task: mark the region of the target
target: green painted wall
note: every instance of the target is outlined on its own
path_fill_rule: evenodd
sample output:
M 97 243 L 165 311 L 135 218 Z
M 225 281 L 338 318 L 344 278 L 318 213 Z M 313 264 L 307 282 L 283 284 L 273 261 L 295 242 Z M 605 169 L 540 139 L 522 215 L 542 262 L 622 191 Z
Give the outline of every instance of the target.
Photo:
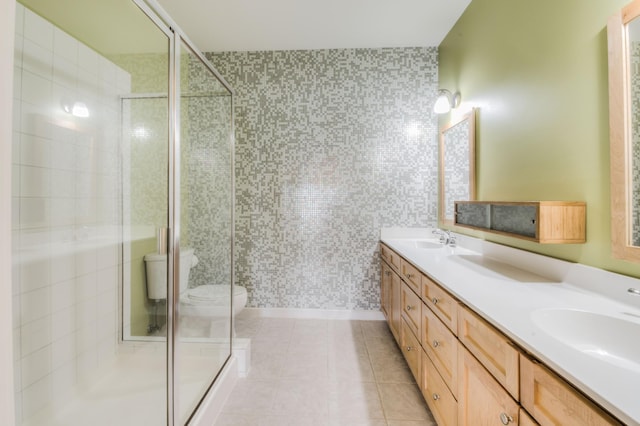
M 477 107 L 477 195 L 480 200 L 579 200 L 587 202 L 587 243 L 578 245 L 544 245 L 482 233 L 473 234 L 492 241 L 633 276 L 640 276 L 640 266 L 613 259 L 610 248 L 610 218 L 607 47 L 606 24 L 609 17 L 629 0 L 592 0 L 587 3 L 577 0 L 543 0 L 532 2 L 517 0 L 474 0 L 439 46 L 439 87 L 462 92 L 463 105 Z

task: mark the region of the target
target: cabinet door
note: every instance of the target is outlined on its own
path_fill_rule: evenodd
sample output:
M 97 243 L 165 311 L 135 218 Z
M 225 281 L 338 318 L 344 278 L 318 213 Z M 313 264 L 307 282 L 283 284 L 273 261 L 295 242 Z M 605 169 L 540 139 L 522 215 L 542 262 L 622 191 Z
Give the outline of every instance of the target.
M 401 292 L 402 302 L 402 315 L 411 329 L 416 336 L 421 336 L 421 314 L 423 305 L 420 297 L 416 295 L 406 283 L 403 283 Z
M 425 352 L 422 352 L 422 375 L 419 384 L 424 397 L 436 421 L 438 426 L 454 426 L 459 423 L 457 421 L 458 414 L 457 401 L 449 389 L 433 364 Z
M 425 351 L 437 369 L 454 396 L 457 396 L 457 360 L 458 341 L 454 335 L 430 309 L 424 306 L 422 318 L 423 320 L 422 327 L 423 331 L 422 338 L 422 344 Z
M 515 399 L 519 401 L 519 352 L 505 336 L 474 313 L 465 307 L 460 307 L 458 323 L 458 338 L 468 349 Z
M 458 350 L 458 364 L 459 368 L 458 375 L 458 425 L 519 425 L 519 406 L 508 393 L 464 346 L 460 344 Z
M 535 422 L 524 409 L 520 408 L 520 412 L 519 417 L 520 415 L 519 422 L 519 426 L 538 426 L 538 423 Z
M 426 304 L 455 335 L 457 335 L 458 305 L 458 301 L 437 284 L 427 277 L 423 275 L 422 278 L 422 297 Z
M 420 369 L 422 349 L 417 338 L 410 329 L 406 321 L 402 318 L 401 325 L 402 323 L 401 342 L 400 347 L 411 371 L 417 383 L 420 379 Z
M 390 321 L 390 314 L 391 288 L 391 276 L 393 272 L 386 262 L 382 261 L 381 262 L 381 310 L 389 323 Z
M 540 425 L 585 426 L 622 425 L 570 386 L 563 380 L 543 366 L 534 362 L 525 356 L 521 354 L 521 403 Z
M 391 273 L 391 304 L 390 302 L 391 310 L 391 331 L 399 345 L 401 341 L 401 316 L 402 312 L 401 297 L 401 292 L 402 282 L 399 276 L 394 272 Z

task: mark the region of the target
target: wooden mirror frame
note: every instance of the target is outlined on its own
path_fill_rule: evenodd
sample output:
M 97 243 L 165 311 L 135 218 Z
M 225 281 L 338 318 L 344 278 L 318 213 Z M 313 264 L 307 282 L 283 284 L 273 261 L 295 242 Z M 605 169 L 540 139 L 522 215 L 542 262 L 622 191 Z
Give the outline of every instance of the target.
M 438 223 L 440 227 L 454 227 L 454 217 L 446 218 L 445 198 L 445 178 L 444 174 L 445 148 L 445 137 L 448 130 L 466 121 L 468 122 L 468 141 L 467 141 L 469 160 L 469 200 L 452 200 L 455 201 L 472 201 L 476 199 L 475 164 L 475 129 L 476 111 L 475 108 L 468 112 L 452 120 L 441 128 L 439 132 L 439 184 L 438 207 Z
M 614 257 L 633 262 L 640 263 L 640 247 L 631 245 L 632 208 L 631 197 L 631 169 L 632 165 L 631 146 L 632 139 L 631 135 L 630 90 L 630 74 L 627 24 L 640 16 L 640 0 L 634 0 L 609 19 L 607 27 L 608 38 L 610 137 L 611 211 L 612 253 Z

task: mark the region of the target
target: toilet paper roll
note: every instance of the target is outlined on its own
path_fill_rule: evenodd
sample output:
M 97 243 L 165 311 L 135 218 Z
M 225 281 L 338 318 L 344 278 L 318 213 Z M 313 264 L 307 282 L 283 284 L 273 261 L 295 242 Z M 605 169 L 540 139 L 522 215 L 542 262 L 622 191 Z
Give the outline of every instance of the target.
M 162 227 L 157 229 L 157 235 L 156 239 L 157 245 L 157 253 L 160 254 L 166 254 L 167 252 L 167 234 L 168 228 L 164 227 Z

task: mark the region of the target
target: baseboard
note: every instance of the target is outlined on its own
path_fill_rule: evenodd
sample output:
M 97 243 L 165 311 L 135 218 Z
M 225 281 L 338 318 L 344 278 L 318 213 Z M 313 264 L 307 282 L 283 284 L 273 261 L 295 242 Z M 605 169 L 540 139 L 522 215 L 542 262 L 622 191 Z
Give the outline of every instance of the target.
M 369 320 L 374 321 L 381 320 L 385 320 L 383 313 L 380 311 L 358 310 L 333 310 L 311 309 L 283 308 L 245 308 L 240 315 L 250 317 L 273 318 L 315 319 L 346 320 Z

